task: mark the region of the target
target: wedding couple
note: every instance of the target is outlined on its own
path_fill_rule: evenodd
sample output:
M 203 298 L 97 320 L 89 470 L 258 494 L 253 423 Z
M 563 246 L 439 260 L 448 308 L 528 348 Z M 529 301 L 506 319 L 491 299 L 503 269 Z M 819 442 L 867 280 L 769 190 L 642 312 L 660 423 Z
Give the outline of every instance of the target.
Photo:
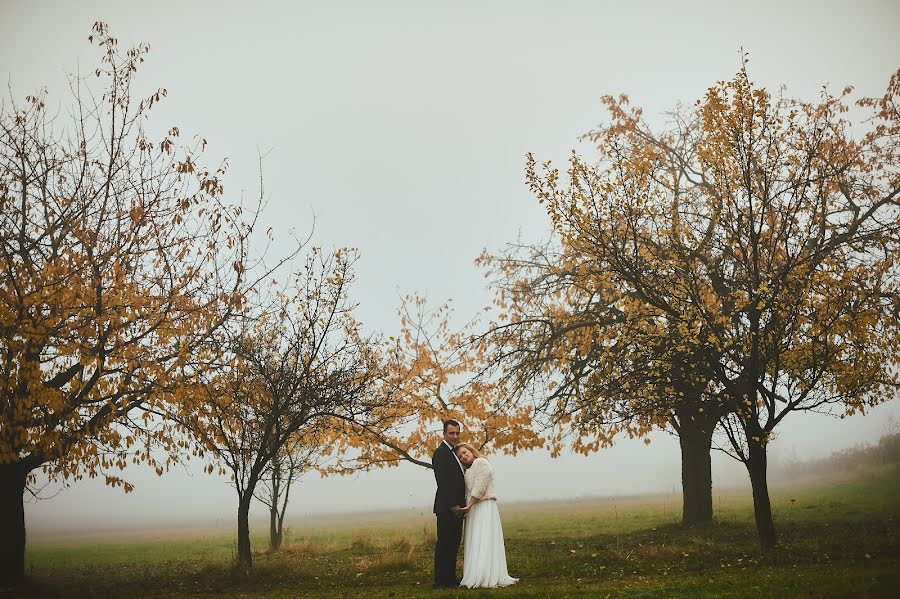
M 508 575 L 503 535 L 493 482 L 493 467 L 472 445 L 459 442 L 461 426 L 456 420 L 446 420 L 443 427 L 444 440 L 433 453 L 432 462 L 437 486 L 434 507 L 437 523 L 437 537 L 434 562 L 434 588 L 470 587 L 499 587 L 511 585 L 519 580 Z M 456 563 L 465 521 L 465 542 L 463 576 L 461 580 L 456 579 Z

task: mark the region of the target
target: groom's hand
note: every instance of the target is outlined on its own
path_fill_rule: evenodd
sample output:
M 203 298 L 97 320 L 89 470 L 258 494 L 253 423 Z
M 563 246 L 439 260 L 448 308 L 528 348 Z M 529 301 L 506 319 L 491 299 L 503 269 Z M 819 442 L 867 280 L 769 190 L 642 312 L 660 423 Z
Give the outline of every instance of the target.
M 451 508 L 451 512 L 458 517 L 464 517 L 464 513 L 463 509 L 459 506 L 454 506 Z

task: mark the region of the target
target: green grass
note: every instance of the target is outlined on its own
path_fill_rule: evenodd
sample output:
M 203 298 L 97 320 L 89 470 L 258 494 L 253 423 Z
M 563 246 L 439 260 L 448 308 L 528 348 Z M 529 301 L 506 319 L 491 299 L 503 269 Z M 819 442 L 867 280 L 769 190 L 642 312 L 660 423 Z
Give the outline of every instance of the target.
M 848 478 L 773 489 L 772 502 L 781 541 L 774 551 L 764 552 L 758 547 L 749 492 L 715 493 L 716 520 L 709 526 L 686 528 L 677 523 L 681 511 L 676 497 L 654 496 L 531 504 L 501 504 L 511 574 L 522 580 L 510 589 L 433 591 L 430 586 L 434 530 L 431 514 L 354 516 L 344 521 L 331 517 L 292 531 L 281 551 L 255 554 L 253 573 L 244 578 L 232 571 L 233 538 L 217 534 L 150 538 L 34 541 L 27 550 L 28 585 L 10 592 L 26 596 L 79 597 L 439 597 L 900 597 L 900 470 L 893 467 Z M 265 537 L 254 537 L 254 547 L 265 548 Z

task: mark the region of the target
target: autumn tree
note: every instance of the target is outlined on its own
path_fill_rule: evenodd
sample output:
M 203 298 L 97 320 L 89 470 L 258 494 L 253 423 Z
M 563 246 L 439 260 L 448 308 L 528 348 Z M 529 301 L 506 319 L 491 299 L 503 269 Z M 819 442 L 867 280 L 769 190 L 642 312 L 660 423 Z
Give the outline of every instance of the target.
M 212 452 L 222 472 L 230 474 L 237 494 L 237 565 L 245 571 L 253 566 L 249 532 L 249 516 L 252 499 L 267 473 L 284 466 L 283 461 L 298 439 L 322 439 L 337 434 L 340 422 L 363 426 L 379 399 L 370 393 L 372 373 L 377 371 L 377 355 L 352 314 L 354 304 L 350 296 L 356 252 L 342 249 L 329 254 L 313 247 L 304 266 L 271 301 L 255 307 L 235 331 L 225 331 L 226 358 L 191 397 L 179 415 L 171 415 L 199 442 L 201 450 Z
M 699 292 L 682 263 L 692 267 L 697 247 L 702 247 L 705 231 L 690 223 L 696 216 L 684 199 L 689 173 L 660 161 L 661 154 L 630 129 L 634 122 L 619 110 L 618 100 L 605 98 L 613 122 L 589 135 L 597 142 L 598 155 L 592 163 L 573 153 L 565 182 L 550 163 L 540 164 L 529 155 L 525 175 L 533 193 L 546 208 L 552 224 L 552 239 L 542 244 L 512 244 L 497 254 L 486 253 L 479 259 L 497 293 L 495 322 L 479 337 L 499 374 L 501 395 L 531 403 L 551 430 L 550 443 L 556 453 L 566 444 L 585 455 L 611 445 L 618 436 L 642 437 L 655 428 L 670 430 L 679 437 L 682 461 L 683 521 L 687 524 L 709 521 L 712 517 L 711 444 L 718 420 L 732 408 L 714 381 L 717 350 L 708 343 L 709 325 L 697 319 L 693 301 Z
M 131 463 L 145 462 L 161 471 L 180 449 L 169 425 L 151 416 L 175 401 L 215 356 L 207 341 L 241 308 L 248 225 L 241 221 L 240 208 L 223 203 L 222 168 L 208 170 L 199 163 L 205 141 L 198 138 L 185 147 L 180 144 L 177 126 L 155 140 L 146 127 L 151 108 L 167 94 L 163 88 L 140 100 L 132 95 L 134 77 L 149 48 L 145 44 L 121 53 L 104 24 L 98 22 L 90 39 L 103 53 L 98 68 L 86 78 L 70 78 L 71 102 L 57 113 L 47 112 L 48 92 L 28 96 L 24 104 L 4 101 L 0 115 L 0 376 L 0 585 L 23 577 L 25 537 L 23 490 L 37 468 L 50 477 L 66 480 L 103 476 L 110 486 L 132 487 L 113 472 Z
M 399 310 L 400 325 L 398 334 L 382 340 L 379 349 L 379 368 L 373 389 L 378 406 L 363 425 L 347 423 L 337 446 L 342 456 L 329 467 L 329 472 L 348 473 L 382 467 L 394 467 L 405 462 L 431 469 L 431 455 L 442 438 L 443 421 L 451 417 L 463 423 L 463 438 L 480 449 L 512 454 L 542 446 L 544 441 L 533 425 L 531 408 L 499 400 L 495 390 L 496 382 L 481 376 L 486 357 L 482 352 L 483 348 L 472 341 L 479 324 L 477 316 L 457 329 L 452 323 L 453 311 L 449 303 L 432 308 L 424 297 L 411 295 L 404 297 Z
M 565 183 L 556 169 L 529 161 L 528 181 L 550 215 L 558 242 L 551 250 L 520 248 L 485 260 L 500 275 L 499 302 L 506 318 L 492 332 L 512 390 L 538 389 L 544 411 L 576 436 L 576 450 L 592 450 L 611 442 L 615 433 L 642 434 L 654 426 L 670 425 L 681 438 L 686 522 L 690 494 L 708 492 L 710 435 L 717 420 L 723 422 L 750 474 L 761 542 L 768 547 L 776 542 L 765 480 L 765 446 L 776 426 L 792 411 L 835 408 L 850 413 L 893 396 L 897 349 L 897 275 L 894 263 L 898 225 L 896 75 L 883 99 L 862 101 L 859 108 L 876 107 L 868 133 L 854 140 L 844 119 L 846 93 L 811 103 L 776 97 L 750 83 L 745 66 L 731 81 L 719 83 L 691 108 L 671 114 L 666 130 L 656 133 L 625 97 L 604 99 L 611 122 L 586 136 L 597 145 L 599 160 L 591 164 L 573 154 Z M 705 454 L 702 477 L 692 477 L 690 454 Z M 686 452 L 686 433 L 703 438 L 695 452 Z M 702 478 L 702 488 L 687 483 Z M 581 441 L 593 432 L 592 444 Z
M 900 71 L 894 74 L 883 97 L 857 100 L 854 107 L 864 116 L 863 131 L 855 133 L 848 119 L 852 87 L 835 96 L 824 90 L 817 102 L 805 102 L 774 95 L 752 83 L 744 67 L 733 80 L 712 86 L 698 109 L 700 120 L 698 143 L 703 149 L 703 176 L 718 197 L 714 237 L 708 251 L 720 279 L 704 308 L 706 319 L 718 313 L 716 343 L 725 350 L 717 368 L 723 391 L 736 400 L 736 410 L 722 421 L 736 457 L 744 463 L 751 479 L 757 528 L 762 546 L 775 546 L 776 534 L 767 487 L 767 447 L 784 418 L 797 411 L 821 411 L 849 415 L 896 396 L 900 339 L 900 290 L 896 260 L 900 246 L 900 176 L 898 172 L 900 125 Z

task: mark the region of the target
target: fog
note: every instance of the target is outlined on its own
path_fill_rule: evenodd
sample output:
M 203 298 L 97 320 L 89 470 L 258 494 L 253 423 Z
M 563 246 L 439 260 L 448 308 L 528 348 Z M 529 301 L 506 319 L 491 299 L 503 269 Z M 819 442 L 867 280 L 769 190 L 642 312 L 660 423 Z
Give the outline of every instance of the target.
M 357 317 L 371 330 L 396 331 L 399 296 L 416 290 L 436 304 L 452 298 L 460 323 L 491 300 L 482 274 L 472 263 L 483 248 L 496 250 L 518 236 L 534 242 L 547 236 L 548 220 L 523 183 L 526 152 L 563 164 L 581 134 L 602 120 L 601 95 L 626 93 L 660 124 L 662 111 L 696 100 L 714 82 L 731 77 L 740 66 L 740 49 L 749 52 L 751 77 L 770 88 L 785 84 L 792 95 L 813 98 L 826 83 L 835 91 L 850 83 L 863 95 L 881 94 L 900 57 L 900 9 L 895 2 L 448 2 L 269 2 L 262 5 L 233 2 L 77 2 L 8 1 L 0 4 L 0 74 L 6 75 L 15 99 L 47 85 L 50 105 L 67 105 L 66 72 L 90 72 L 101 54 L 86 41 L 94 21 L 104 20 L 123 47 L 146 40 L 152 49 L 139 78 L 142 91 L 165 86 L 169 95 L 154 113 L 157 127 L 180 126 L 184 137 L 197 133 L 208 139 L 207 161 L 229 160 L 226 196 L 256 195 L 258 154 L 263 152 L 267 210 L 261 228 L 273 225 L 278 241 L 313 230 L 316 244 L 358 247 Z M 43 488 L 44 499 L 26 504 L 29 530 L 230 522 L 237 500 L 226 480 L 202 474 L 199 462 L 160 477 L 139 467 L 125 472 L 137 489 L 127 496 L 95 479 Z M 673 437 L 657 432 L 649 445 L 628 440 L 588 457 L 565 455 L 553 461 L 543 452 L 493 457 L 502 501 L 679 491 L 679 446 Z M 292 514 L 388 509 L 428 511 L 434 490 L 432 472 L 410 465 L 343 478 L 304 478 L 289 507 Z M 820 457 L 836 450 L 875 440 L 896 427 L 896 401 L 848 419 L 812 414 L 790 414 L 771 447 L 774 461 Z M 714 485 L 746 485 L 743 468 L 724 455 L 715 454 Z

